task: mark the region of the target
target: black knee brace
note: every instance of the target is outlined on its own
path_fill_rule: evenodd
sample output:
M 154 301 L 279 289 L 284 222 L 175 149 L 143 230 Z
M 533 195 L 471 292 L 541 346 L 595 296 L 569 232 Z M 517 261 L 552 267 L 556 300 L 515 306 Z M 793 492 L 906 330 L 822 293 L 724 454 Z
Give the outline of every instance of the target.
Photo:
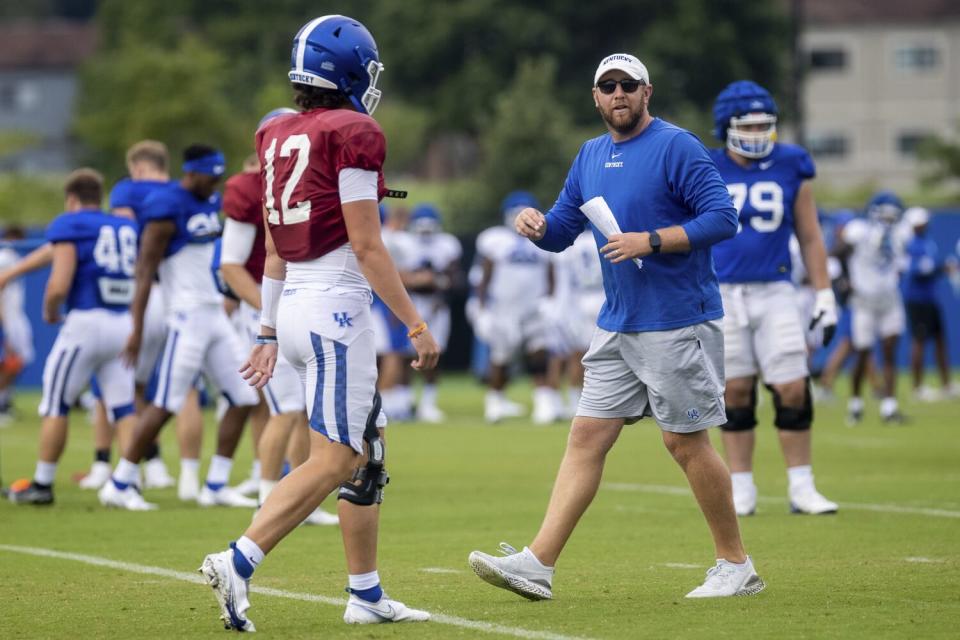
M 792 431 L 805 431 L 811 428 L 813 416 L 813 407 L 810 386 L 810 381 L 808 377 L 805 382 L 804 401 L 803 406 L 799 408 L 783 406 L 779 395 L 773 388 L 769 387 L 774 400 L 775 414 L 774 424 L 778 429 Z
M 383 488 L 389 481 L 389 476 L 384 467 L 385 457 L 385 444 L 381 438 L 377 424 L 377 420 L 381 410 L 381 399 L 379 393 L 375 392 L 373 406 L 367 420 L 363 437 L 368 446 L 368 461 L 364 467 L 357 469 L 352 479 L 341 484 L 338 494 L 338 499 L 344 500 L 360 506 L 370 506 L 381 503 L 383 498 Z
M 723 425 L 721 425 L 721 429 L 725 431 L 746 431 L 754 429 L 757 424 L 756 413 L 757 398 L 756 389 L 755 384 L 750 396 L 750 402 L 747 407 L 735 408 L 726 408 L 725 412 L 728 421 Z
M 548 354 L 544 351 L 540 351 L 532 354 L 527 354 L 525 362 L 527 371 L 530 375 L 545 375 L 548 370 Z

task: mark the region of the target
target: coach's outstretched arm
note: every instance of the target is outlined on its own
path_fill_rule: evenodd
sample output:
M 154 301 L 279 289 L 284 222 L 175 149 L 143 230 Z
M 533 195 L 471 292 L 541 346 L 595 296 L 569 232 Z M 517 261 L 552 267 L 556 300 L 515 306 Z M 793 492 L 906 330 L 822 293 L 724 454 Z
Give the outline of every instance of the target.
M 393 261 L 382 240 L 378 206 L 375 200 L 365 199 L 342 203 L 343 215 L 349 240 L 363 274 L 379 297 L 407 328 L 411 342 L 419 357 L 412 365 L 415 369 L 433 369 L 439 360 L 439 347 L 408 295 Z
M 51 264 L 54 252 L 52 243 L 47 242 L 35 249 L 4 271 L 0 272 L 0 290 L 10 282 L 19 278 L 27 274 L 40 269 Z
M 123 354 L 124 361 L 133 368 L 136 364 L 142 340 L 145 312 L 152 284 L 167 247 L 176 230 L 176 224 L 171 220 L 154 220 L 147 222 L 142 233 L 135 271 L 136 289 L 130 309 L 133 323 L 133 327 Z

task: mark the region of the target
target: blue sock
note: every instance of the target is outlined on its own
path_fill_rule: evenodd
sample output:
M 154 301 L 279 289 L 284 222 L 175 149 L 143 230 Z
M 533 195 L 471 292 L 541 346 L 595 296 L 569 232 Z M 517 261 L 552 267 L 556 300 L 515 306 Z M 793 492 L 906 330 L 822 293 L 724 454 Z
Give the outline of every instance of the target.
M 117 490 L 121 491 L 125 491 L 129 486 L 130 484 L 121 482 L 112 477 L 111 476 L 111 480 Z
M 365 589 L 348 589 L 351 593 L 366 601 L 373 603 L 377 602 L 383 597 L 383 591 L 379 583 L 373 587 Z
M 212 483 L 208 481 L 204 484 L 212 491 L 217 492 L 225 486 L 225 483 Z
M 235 543 L 231 541 L 230 547 L 233 551 L 233 565 L 239 575 L 246 580 L 249 580 L 252 576 L 254 572 L 254 567 L 250 562 L 237 548 Z

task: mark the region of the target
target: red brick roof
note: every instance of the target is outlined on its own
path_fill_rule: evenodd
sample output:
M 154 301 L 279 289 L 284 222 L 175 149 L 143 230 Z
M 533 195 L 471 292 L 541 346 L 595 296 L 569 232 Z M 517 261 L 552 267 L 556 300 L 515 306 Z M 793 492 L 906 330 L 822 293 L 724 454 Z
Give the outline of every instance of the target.
M 92 22 L 79 22 L 56 20 L 43 22 L 27 21 L 0 22 L 0 68 L 53 68 L 74 67 L 80 64 L 94 52 L 97 44 L 97 32 Z
M 928 23 L 953 20 L 960 21 L 960 3 L 956 0 L 799 0 L 802 4 L 806 21 L 810 24 L 839 24 L 852 25 L 866 23 Z M 788 0 L 789 5 L 795 0 Z

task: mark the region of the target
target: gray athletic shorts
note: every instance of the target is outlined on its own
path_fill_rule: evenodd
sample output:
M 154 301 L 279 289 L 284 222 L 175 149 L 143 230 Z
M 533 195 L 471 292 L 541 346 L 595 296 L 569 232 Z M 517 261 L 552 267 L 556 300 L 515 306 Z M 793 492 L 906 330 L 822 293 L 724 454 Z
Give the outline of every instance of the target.
M 631 333 L 612 333 L 598 328 L 582 361 L 585 369 L 583 389 L 576 415 L 606 419 L 623 418 L 629 425 L 644 416 L 652 416 L 662 430 L 680 433 L 694 432 L 725 423 L 723 331 L 721 322 L 717 320 L 672 330 Z

